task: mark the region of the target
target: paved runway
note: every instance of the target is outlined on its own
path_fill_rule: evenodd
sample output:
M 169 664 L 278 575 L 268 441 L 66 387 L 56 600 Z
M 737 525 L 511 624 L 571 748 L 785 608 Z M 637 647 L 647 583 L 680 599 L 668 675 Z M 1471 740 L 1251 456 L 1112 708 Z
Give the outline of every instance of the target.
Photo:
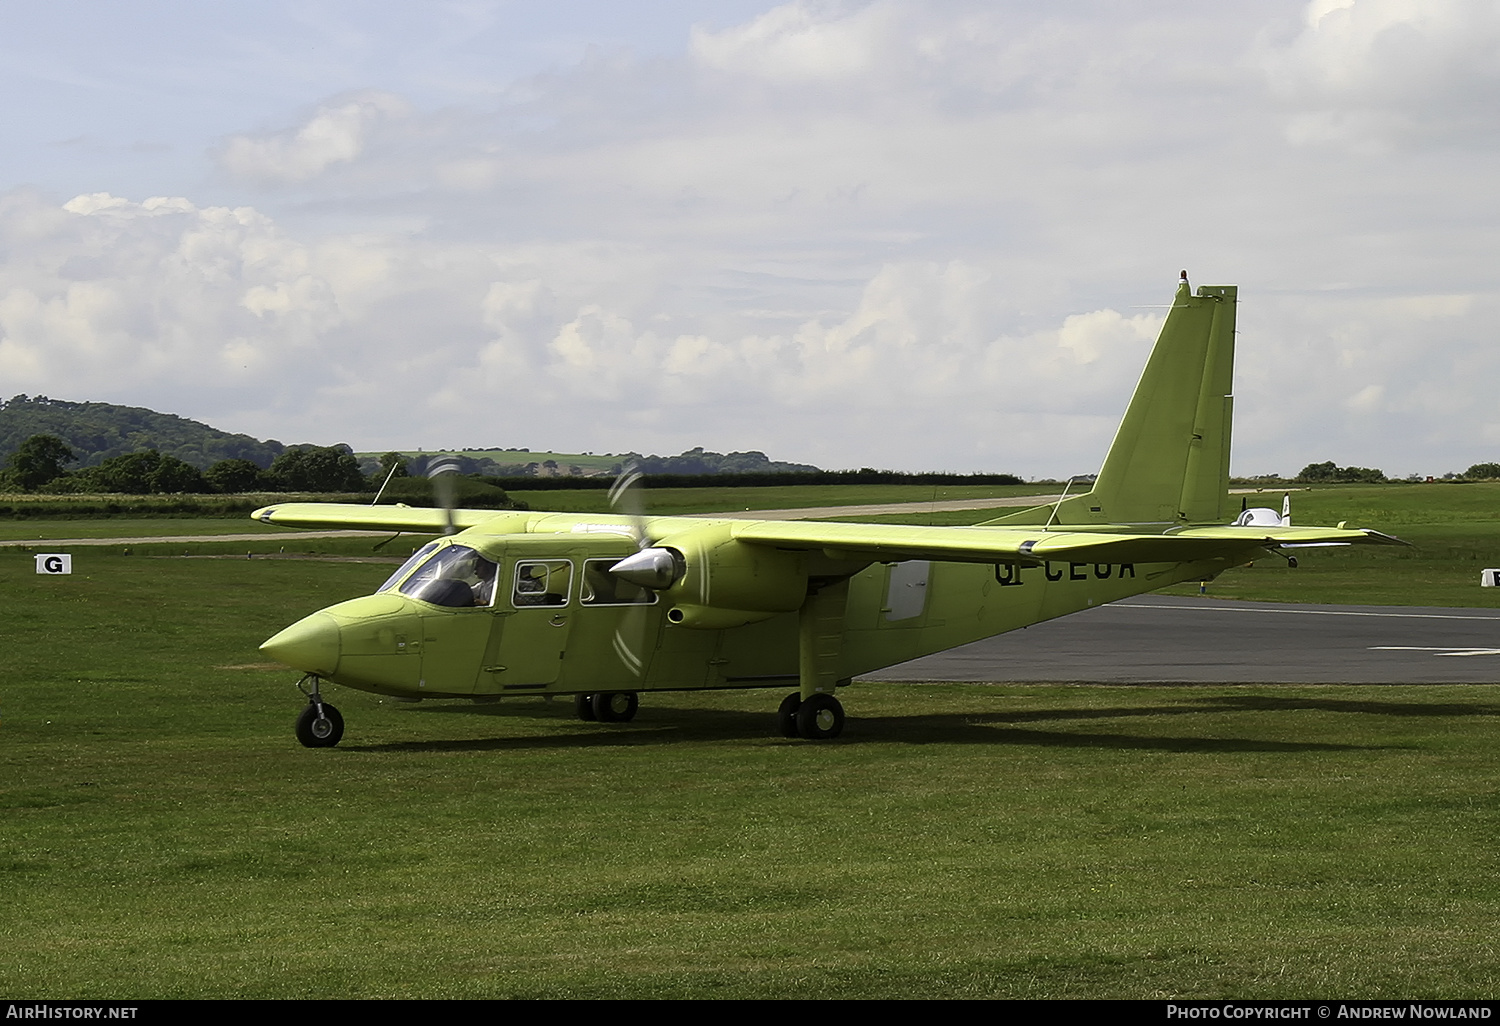
M 1500 610 L 1450 608 L 1298 605 L 1142 595 L 896 666 L 863 677 L 869 680 L 1167 682 L 1464 683 L 1500 681 Z

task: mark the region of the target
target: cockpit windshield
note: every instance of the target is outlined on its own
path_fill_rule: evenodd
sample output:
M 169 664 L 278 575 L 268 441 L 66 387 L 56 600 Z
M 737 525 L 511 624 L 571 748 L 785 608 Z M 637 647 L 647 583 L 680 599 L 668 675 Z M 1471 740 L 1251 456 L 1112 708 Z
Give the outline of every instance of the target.
M 497 565 L 468 546 L 454 544 L 441 548 L 423 563 L 399 588 L 400 593 L 422 601 L 449 607 L 488 606 L 493 603 Z M 424 548 L 407 565 L 422 558 L 428 550 Z M 399 579 L 406 566 L 392 580 Z M 427 548 L 437 548 L 436 542 Z
M 438 542 L 429 542 L 416 551 L 378 588 L 376 592 L 383 592 L 390 589 L 398 582 L 411 570 L 425 560 L 438 546 Z

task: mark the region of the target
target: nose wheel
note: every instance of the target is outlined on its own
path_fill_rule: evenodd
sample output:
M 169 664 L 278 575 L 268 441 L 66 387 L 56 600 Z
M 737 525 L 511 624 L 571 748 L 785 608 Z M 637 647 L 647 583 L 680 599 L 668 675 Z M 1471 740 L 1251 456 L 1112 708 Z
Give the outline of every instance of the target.
M 295 735 L 303 746 L 311 748 L 331 747 L 337 744 L 342 737 L 344 726 L 341 714 L 332 704 L 322 700 L 318 688 L 318 678 L 314 676 L 298 682 L 298 687 L 310 700 L 296 720 Z M 310 692 L 303 686 L 310 678 L 311 684 Z

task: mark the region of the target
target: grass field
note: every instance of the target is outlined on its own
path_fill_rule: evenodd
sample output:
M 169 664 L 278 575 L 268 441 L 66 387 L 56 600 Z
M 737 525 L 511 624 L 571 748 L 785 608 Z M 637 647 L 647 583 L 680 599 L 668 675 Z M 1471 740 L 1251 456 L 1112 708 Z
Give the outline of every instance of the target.
M 159 518 L 131 517 L 91 519 L 48 519 L 0 520 L 0 541 L 20 541 L 55 538 L 107 538 L 239 534 L 264 532 L 268 537 L 283 535 L 282 531 L 253 522 L 246 516 L 230 517 Z
M 1500 791 L 1494 780 L 1500 687 L 1167 687 L 857 685 L 842 696 L 851 716 L 843 739 L 816 745 L 772 736 L 776 692 L 645 696 L 639 718 L 625 727 L 576 722 L 563 702 L 394 704 L 332 687 L 349 727 L 338 749 L 311 752 L 293 741 L 294 672 L 266 667 L 257 643 L 302 613 L 375 587 L 389 566 L 308 559 L 162 558 L 100 550 L 80 555 L 72 578 L 37 577 L 26 552 L 0 551 L 0 625 L 10 645 L 0 675 L 0 873 L 6 933 L 0 992 L 15 997 L 1128 997 L 1485 996 L 1500 973 Z

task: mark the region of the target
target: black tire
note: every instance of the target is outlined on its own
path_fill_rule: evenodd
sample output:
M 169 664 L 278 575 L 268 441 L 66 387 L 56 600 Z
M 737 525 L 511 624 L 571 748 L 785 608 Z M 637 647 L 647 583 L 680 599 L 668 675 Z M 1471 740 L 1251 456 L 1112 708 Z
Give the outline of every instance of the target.
M 783 737 L 794 738 L 799 737 L 797 721 L 797 715 L 801 702 L 800 692 L 792 692 L 783 699 L 777 711 L 777 720 L 778 728 Z
M 303 746 L 311 748 L 333 747 L 341 740 L 344 729 L 342 717 L 338 710 L 330 703 L 322 702 L 320 717 L 318 704 L 310 703 L 306 706 L 296 721 L 295 733 L 298 740 Z
M 593 695 L 592 710 L 596 719 L 601 722 L 628 722 L 633 719 L 638 709 L 639 701 L 637 692 L 601 692 Z
M 830 694 L 818 693 L 801 703 L 796 715 L 796 723 L 799 736 L 811 740 L 826 740 L 838 737 L 842 730 L 845 718 L 841 703 Z
M 593 694 L 579 694 L 574 696 L 575 708 L 575 714 L 580 721 L 593 722 L 596 718 L 593 706 Z

